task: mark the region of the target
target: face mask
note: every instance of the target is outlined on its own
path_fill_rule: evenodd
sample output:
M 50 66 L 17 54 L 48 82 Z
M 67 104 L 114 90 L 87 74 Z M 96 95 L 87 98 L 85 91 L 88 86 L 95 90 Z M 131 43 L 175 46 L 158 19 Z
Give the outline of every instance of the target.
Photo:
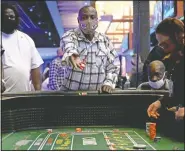
M 97 20 L 93 21 L 95 20 L 92 21 L 91 19 L 90 23 L 87 19 L 86 21 L 79 21 L 80 29 L 86 34 L 93 34 L 96 29 L 98 26 L 98 21 Z
M 155 82 L 150 81 L 150 78 L 149 80 L 149 84 L 152 88 L 156 89 L 160 89 L 164 84 L 165 83 L 163 79 L 165 77 L 163 76 L 164 77 L 160 80 Z M 164 73 L 164 75 L 165 75 L 165 74 Z
M 17 30 L 18 25 L 17 27 L 17 23 L 16 20 L 4 19 L 2 23 L 3 23 L 2 26 L 3 31 L 7 33 L 12 33 L 16 28 Z

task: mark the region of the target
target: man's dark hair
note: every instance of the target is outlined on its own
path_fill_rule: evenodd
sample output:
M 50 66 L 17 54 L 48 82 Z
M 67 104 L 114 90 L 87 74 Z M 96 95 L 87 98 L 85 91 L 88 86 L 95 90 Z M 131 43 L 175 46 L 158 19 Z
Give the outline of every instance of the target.
M 19 14 L 17 10 L 15 5 L 5 2 L 2 2 L 1 7 L 1 13 L 3 18 L 3 15 L 6 9 L 12 9 L 14 11 L 16 19 L 17 18 L 19 18 Z
M 1 12 L 2 16 L 1 14 L 2 18 L 2 22 L 4 20 L 5 14 L 5 10 L 10 9 L 12 9 L 14 11 L 15 15 L 15 19 L 17 27 L 16 27 L 17 29 L 20 22 L 19 15 L 19 14 L 15 5 L 10 3 L 4 2 L 2 2 L 1 7 Z
M 164 63 L 158 60 L 154 60 L 156 61 L 153 61 L 149 64 L 148 69 L 149 74 L 150 72 L 149 68 L 150 70 L 153 65 L 158 65 L 161 73 L 164 73 L 165 71 L 165 65 L 163 64 Z
M 170 36 L 171 39 L 175 42 L 177 41 L 176 38 L 175 34 L 180 35 L 178 34 L 184 33 L 184 23 L 178 19 L 174 18 L 167 18 L 165 19 L 161 22 L 159 24 L 156 29 L 156 33 L 160 33 L 161 34 Z
M 84 6 L 80 9 L 78 13 L 78 18 L 80 13 L 81 14 L 82 13 L 84 9 L 86 9 L 90 7 L 93 7 L 95 9 L 94 7 L 90 5 L 85 5 L 87 6 Z

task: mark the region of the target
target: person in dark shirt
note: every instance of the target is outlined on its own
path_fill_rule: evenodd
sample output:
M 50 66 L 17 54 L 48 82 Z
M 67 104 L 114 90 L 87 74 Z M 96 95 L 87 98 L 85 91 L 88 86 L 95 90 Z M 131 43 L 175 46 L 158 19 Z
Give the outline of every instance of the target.
M 168 90 L 169 88 L 168 82 L 169 80 L 167 78 L 167 73 L 164 65 L 163 62 L 159 61 L 160 60 L 157 60 L 153 61 L 149 64 L 148 69 L 148 82 L 141 83 L 138 87 L 137 90 Z
M 174 111 L 175 115 L 175 119 L 180 120 L 184 119 L 184 23 L 181 21 L 175 18 L 167 18 L 161 22 L 156 29 L 156 39 L 157 39 L 159 43 L 158 45 L 162 48 L 163 48 L 165 53 L 169 53 L 168 60 L 170 61 L 171 65 L 171 70 L 169 71 L 170 77 L 171 82 L 169 88 L 169 97 L 166 96 L 162 97 L 158 100 L 153 103 L 148 107 L 147 112 L 149 117 L 153 117 L 157 119 L 159 116 L 158 110 L 163 106 L 167 107 L 169 109 L 175 109 Z
M 143 68 L 142 82 L 148 82 L 148 66 L 151 62 L 156 60 L 163 61 L 163 59 L 165 55 L 164 51 L 163 50 L 160 46 L 156 45 L 150 52 L 148 56 L 147 57 L 147 58 L 144 63 Z M 165 67 L 167 67 L 166 64 Z

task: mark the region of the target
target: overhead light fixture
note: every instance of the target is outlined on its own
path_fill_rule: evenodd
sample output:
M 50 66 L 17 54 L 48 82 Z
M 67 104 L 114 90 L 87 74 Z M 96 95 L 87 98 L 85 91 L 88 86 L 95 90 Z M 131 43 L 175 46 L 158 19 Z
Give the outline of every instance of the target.
M 48 32 L 48 36 L 51 36 L 51 32 Z
M 29 11 L 32 12 L 33 12 L 33 8 L 29 8 Z
M 30 12 L 34 12 L 33 11 L 35 7 L 36 6 L 32 6 L 28 8 Z

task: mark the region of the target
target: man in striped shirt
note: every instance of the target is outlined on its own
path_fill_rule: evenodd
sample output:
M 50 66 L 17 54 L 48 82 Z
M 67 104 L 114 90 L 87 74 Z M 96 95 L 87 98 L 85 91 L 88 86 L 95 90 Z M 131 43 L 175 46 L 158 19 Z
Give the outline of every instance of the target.
M 69 71 L 68 67 L 62 65 L 62 60 L 63 52 L 61 48 L 60 47 L 57 51 L 57 56 L 51 63 L 49 73 L 49 82 L 47 86 L 49 90 L 60 90 L 61 87 L 63 83 L 64 79 L 67 75 L 67 71 Z
M 62 64 L 72 67 L 72 69 L 69 74 L 69 76 L 64 79 L 64 83 L 62 85 L 61 90 L 98 90 L 101 92 L 111 93 L 115 87 L 120 67 L 115 65 L 114 61 L 117 56 L 117 53 L 114 48 L 108 37 L 101 33 L 95 31 L 98 25 L 98 21 L 97 12 L 92 6 L 85 6 L 79 10 L 78 18 L 79 28 L 74 29 L 69 31 L 65 33 L 61 39 L 60 46 L 64 52 L 62 60 Z

